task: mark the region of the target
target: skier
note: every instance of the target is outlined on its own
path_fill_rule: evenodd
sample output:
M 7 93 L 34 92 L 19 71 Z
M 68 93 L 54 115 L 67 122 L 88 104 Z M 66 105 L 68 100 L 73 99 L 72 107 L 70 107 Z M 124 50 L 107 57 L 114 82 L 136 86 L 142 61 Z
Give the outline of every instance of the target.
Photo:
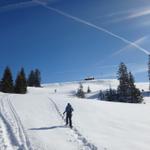
M 64 113 L 63 111 L 63 116 L 66 112 L 66 125 L 68 125 L 68 121 L 69 121 L 69 125 L 71 129 L 72 127 L 72 111 L 74 111 L 70 103 L 68 103 L 66 107 Z

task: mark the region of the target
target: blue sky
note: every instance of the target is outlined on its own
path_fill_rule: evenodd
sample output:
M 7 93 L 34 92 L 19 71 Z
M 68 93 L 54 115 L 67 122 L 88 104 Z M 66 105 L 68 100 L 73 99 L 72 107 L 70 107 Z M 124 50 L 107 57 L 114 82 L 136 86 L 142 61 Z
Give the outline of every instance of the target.
M 116 78 L 116 73 L 120 62 L 124 62 L 130 71 L 134 74 L 136 81 L 148 81 L 147 74 L 147 63 L 150 44 L 150 2 L 147 0 L 128 0 L 124 1 L 116 0 L 55 0 L 8 0 L 0 0 L 0 52 L 1 56 L 0 63 L 0 76 L 2 76 L 3 71 L 6 66 L 10 66 L 13 71 L 14 76 L 16 75 L 19 69 L 23 66 L 28 74 L 31 69 L 38 68 L 41 70 L 43 83 L 52 82 L 60 82 L 76 80 L 81 80 L 88 76 L 93 76 L 97 78 Z

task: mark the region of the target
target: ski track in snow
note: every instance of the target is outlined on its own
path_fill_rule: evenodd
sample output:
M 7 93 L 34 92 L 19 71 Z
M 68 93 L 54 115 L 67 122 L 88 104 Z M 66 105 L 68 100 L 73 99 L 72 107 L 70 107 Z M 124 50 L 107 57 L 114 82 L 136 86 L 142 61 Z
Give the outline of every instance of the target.
M 74 127 L 71 129 L 77 137 L 78 141 L 80 141 L 82 143 L 83 147 L 82 149 L 85 150 L 98 150 L 98 148 L 93 144 L 88 141 L 77 129 L 77 128 Z M 57 112 L 64 122 L 65 120 L 59 109 L 57 105 L 54 101 L 54 100 L 49 97 L 48 97 L 54 106 Z
M 11 149 L 24 150 L 32 150 L 32 148 L 30 142 L 24 129 L 20 119 L 15 109 L 10 100 L 13 97 L 7 96 L 9 95 L 4 95 L 0 100 L 0 118 L 3 123 L 6 130 L 6 134 L 5 137 L 9 138 L 7 140 L 11 143 L 9 147 L 11 147 Z M 5 150 L 3 147 L 8 147 L 5 144 L 4 139 L 4 135 L 3 134 L 0 138 L 0 141 L 4 141 L 2 142 L 2 146 L 0 144 L 0 149 L 2 149 L 3 148 Z M 1 135 L 3 132 L 1 133 L 0 134 Z
M 4 131 L 3 122 L 1 118 L 0 119 L 0 123 L 1 121 L 0 128 L 0 149 L 2 150 L 6 150 L 8 146 L 6 144 L 4 136 L 5 135 Z

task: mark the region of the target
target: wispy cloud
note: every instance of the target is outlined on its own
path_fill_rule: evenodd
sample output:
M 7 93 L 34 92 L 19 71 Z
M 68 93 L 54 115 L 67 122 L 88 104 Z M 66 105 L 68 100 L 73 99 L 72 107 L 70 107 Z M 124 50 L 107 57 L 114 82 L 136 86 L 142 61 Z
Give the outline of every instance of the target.
M 133 72 L 134 75 L 148 72 L 148 66 L 144 63 L 146 62 L 141 63 L 143 62 L 139 63 L 134 63 L 134 64 L 129 66 L 129 67 L 132 71 L 130 72 Z M 136 69 L 135 70 L 135 68 L 136 68 Z
M 111 55 L 113 58 L 113 56 L 117 56 L 119 54 L 128 50 L 132 50 L 134 48 L 133 45 L 129 44 L 124 47 L 118 50 Z M 146 41 L 148 38 L 148 36 L 143 36 L 145 37 L 142 37 L 137 40 L 133 42 L 134 44 L 139 45 Z M 142 50 L 142 52 L 143 52 L 143 51 Z M 146 51 L 146 53 L 147 53 L 147 52 Z
M 38 0 L 34 0 L 35 2 L 40 4 L 44 7 L 61 15 L 68 18 L 80 23 L 81 23 L 97 30 L 105 33 L 117 39 L 118 39 L 127 44 L 129 44 L 141 51 L 148 55 L 150 54 L 149 51 L 141 47 L 135 43 L 128 40 L 123 37 L 116 34 L 106 29 L 96 25 L 92 23 L 77 17 L 69 14 L 58 9 L 52 7 L 48 5 L 46 4 L 48 3 L 43 3 L 43 2 Z
M 114 18 L 112 19 L 118 18 L 116 19 L 121 18 L 127 16 L 132 13 L 136 11 L 135 7 L 134 9 L 132 8 L 133 9 L 126 10 L 118 11 L 103 15 L 95 17 L 96 18 L 91 19 L 91 21 L 93 21 L 98 20 L 102 18 L 109 19 L 111 22 L 112 20 L 110 19 Z
M 144 17 L 142 16 L 150 15 L 150 8 L 145 8 L 147 9 L 144 9 L 140 11 L 138 11 L 129 15 L 128 17 L 127 15 L 127 19 L 131 19 L 139 17 Z
M 143 52 L 148 55 L 150 54 L 147 50 L 141 47 L 134 42 L 132 42 L 112 32 L 106 29 L 96 25 L 92 23 L 77 17 L 71 15 L 67 13 L 57 9 L 49 6 L 48 3 L 53 1 L 55 0 L 32 0 L 32 1 L 17 3 L 18 4 L 13 4 L 2 7 L 1 7 L 0 11 L 5 11 L 11 9 L 13 9 L 21 7 L 25 7 L 32 6 L 38 4 L 42 5 L 42 6 L 55 12 L 61 15 L 71 19 L 75 21 L 89 26 L 98 30 L 106 33 L 107 34 L 111 35 L 111 36 L 116 38 L 122 41 L 127 44 L 129 44 Z M 150 11 L 146 10 L 148 11 L 144 10 L 146 11 L 139 12 L 133 15 L 133 14 L 127 17 L 128 18 L 133 18 L 139 16 L 145 15 L 150 13 Z
M 110 19 L 109 17 L 109 19 L 106 23 L 105 21 L 105 25 L 107 23 L 117 23 L 122 21 L 131 20 L 144 17 L 147 16 L 149 16 L 150 14 L 150 7 L 143 7 L 145 8 L 140 8 L 128 10 L 126 11 L 118 12 L 108 15 L 112 18 Z
M 131 72 L 135 75 L 148 72 L 148 68 L 146 64 L 145 66 L 145 63 L 137 63 L 139 64 L 135 63 L 127 63 L 126 65 L 128 66 L 128 70 L 129 72 L 131 68 L 132 71 Z M 99 68 L 106 69 L 110 69 L 108 68 L 113 69 L 115 68 L 116 70 L 118 67 L 118 65 L 108 65 L 104 66 L 100 66 Z M 101 77 L 105 77 L 103 78 L 107 77 L 105 78 L 110 77 L 116 77 L 116 74 L 114 73 L 105 73 L 107 74 L 103 73 L 105 74 L 101 73 Z
M 31 7 L 43 4 L 56 2 L 61 0 L 44 0 L 38 1 L 38 4 L 36 0 L 29 0 L 31 1 L 27 1 L 15 3 L 7 4 L 3 6 L 0 6 L 0 12 L 5 12 L 16 9 L 19 9 L 27 7 Z
M 4 12 L 16 9 L 21 8 L 33 6 L 37 6 L 37 3 L 36 3 L 32 1 L 28 1 L 26 2 L 21 2 L 13 4 L 10 4 L 3 6 L 0 7 L 0 12 Z
M 101 72 L 99 77 L 102 78 L 116 78 L 117 76 L 116 71 L 118 70 L 119 66 L 118 64 L 112 64 L 114 65 L 110 64 L 112 65 L 105 65 L 99 66 L 96 68 L 100 68 L 103 73 L 102 74 Z M 131 71 L 130 70 L 131 69 L 131 70 L 135 70 L 131 72 L 135 73 L 133 74 L 138 74 L 142 73 L 147 72 L 147 67 L 146 65 L 142 63 L 143 64 L 131 63 L 126 63 L 126 65 L 127 65 L 129 69 L 127 70 Z M 110 71 L 110 73 L 105 73 L 104 74 L 105 70 Z
M 60 1 L 62 0 L 30 0 L 33 2 L 37 3 L 41 5 L 45 5 L 49 4 Z

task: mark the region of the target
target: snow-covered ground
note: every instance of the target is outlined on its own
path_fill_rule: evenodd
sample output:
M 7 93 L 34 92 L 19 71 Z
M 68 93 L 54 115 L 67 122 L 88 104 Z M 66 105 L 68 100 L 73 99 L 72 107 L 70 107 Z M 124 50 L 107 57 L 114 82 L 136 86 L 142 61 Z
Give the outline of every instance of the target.
M 109 87 L 116 88 L 119 83 L 115 80 L 93 80 L 95 81 L 82 82 L 85 92 L 89 86 L 92 91 L 92 93 L 87 96 L 87 99 L 80 99 L 73 96 L 79 86 L 79 82 L 60 83 L 50 84 L 45 84 L 43 88 L 28 88 L 28 93 L 24 95 L 8 94 L 0 93 L 0 150 L 65 150 L 130 150 L 150 150 L 150 116 L 149 118 L 150 110 L 150 97 L 144 97 L 145 104 L 130 104 L 113 102 L 99 101 L 96 96 L 99 90 L 108 89 Z M 65 122 L 62 114 L 66 105 L 69 101 L 74 108 L 73 117 L 73 129 L 64 126 Z M 146 90 L 148 89 L 148 83 L 137 83 L 137 87 Z

